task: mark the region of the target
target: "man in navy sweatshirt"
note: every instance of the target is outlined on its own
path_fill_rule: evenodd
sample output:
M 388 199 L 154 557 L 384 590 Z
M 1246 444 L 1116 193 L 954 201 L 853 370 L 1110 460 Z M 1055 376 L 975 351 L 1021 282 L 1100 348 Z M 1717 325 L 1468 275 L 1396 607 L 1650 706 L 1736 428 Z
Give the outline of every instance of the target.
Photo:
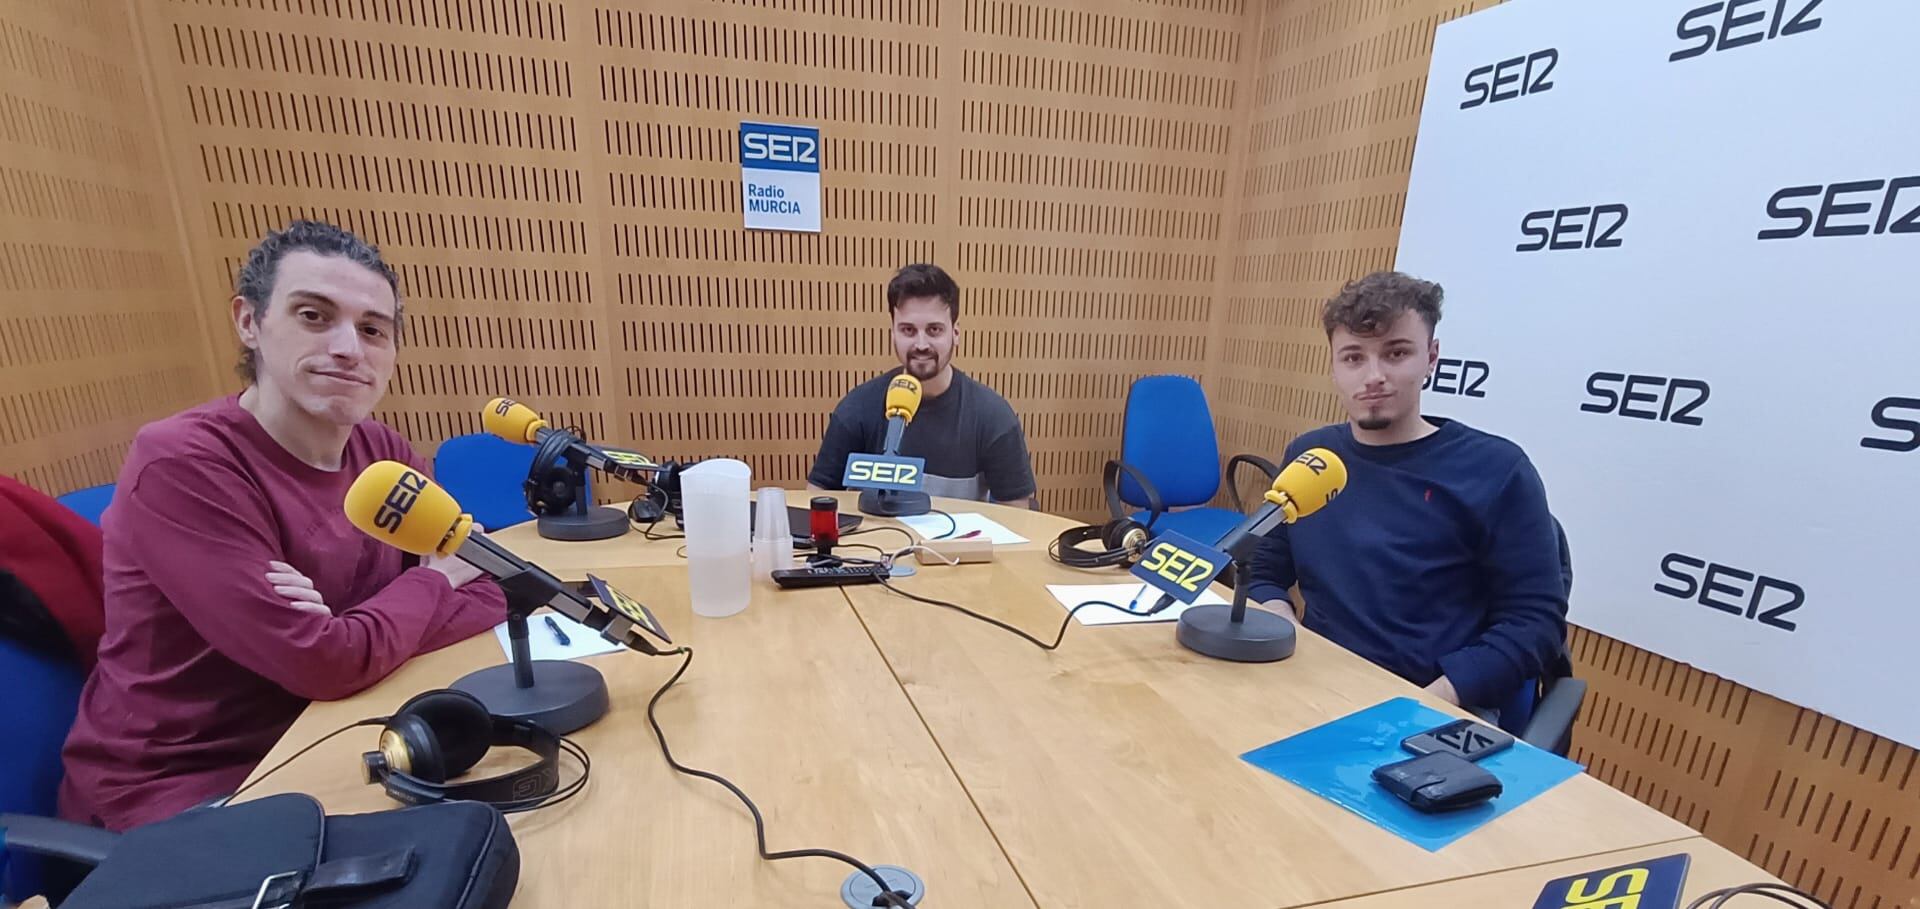
M 1342 494 L 1310 519 L 1276 530 L 1260 543 L 1249 565 L 1249 598 L 1284 616 L 1295 617 L 1288 589 L 1299 583 L 1306 627 L 1453 704 L 1492 716 L 1553 663 L 1564 641 L 1567 606 L 1556 530 L 1541 479 L 1519 445 L 1455 421 L 1421 414 L 1420 389 L 1439 358 L 1434 329 L 1441 316 L 1442 287 L 1395 272 L 1378 272 L 1352 282 L 1324 306 L 1323 323 L 1331 345 L 1333 380 L 1350 420 L 1304 433 L 1287 446 L 1287 460 L 1314 446 L 1330 448 L 1346 462 L 1350 478 Z

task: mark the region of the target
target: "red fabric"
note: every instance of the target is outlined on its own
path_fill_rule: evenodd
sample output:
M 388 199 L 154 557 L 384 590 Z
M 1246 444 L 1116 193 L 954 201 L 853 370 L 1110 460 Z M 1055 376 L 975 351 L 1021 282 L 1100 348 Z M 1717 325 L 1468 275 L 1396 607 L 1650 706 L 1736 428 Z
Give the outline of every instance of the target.
M 33 592 L 64 630 L 83 669 L 92 670 L 103 629 L 102 535 L 99 529 L 52 498 L 9 477 L 0 474 L 0 567 L 13 574 Z
M 236 788 L 312 700 L 344 698 L 384 678 L 406 660 L 489 629 L 505 618 L 504 595 L 486 578 L 454 590 L 442 575 L 352 527 L 342 511 L 346 490 L 365 467 L 381 459 L 401 460 L 424 472 L 429 468 L 396 431 L 369 419 L 352 430 L 338 472 L 316 470 L 285 451 L 234 398 L 225 398 L 147 426 L 138 434 L 122 471 L 114 503 L 104 516 L 106 626 L 97 666 L 83 689 L 78 718 L 64 750 L 66 776 L 59 799 L 62 817 L 122 829 L 163 818 Z M 269 561 L 287 562 L 313 581 L 332 614 L 298 610 L 279 596 L 265 578 Z

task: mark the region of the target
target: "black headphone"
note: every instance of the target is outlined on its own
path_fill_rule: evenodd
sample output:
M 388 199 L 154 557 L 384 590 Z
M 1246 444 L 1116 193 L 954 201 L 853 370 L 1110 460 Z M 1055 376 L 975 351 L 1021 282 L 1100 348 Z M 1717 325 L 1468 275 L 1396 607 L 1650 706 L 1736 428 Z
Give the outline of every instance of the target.
M 1078 526 L 1062 532 L 1049 547 L 1049 554 L 1056 560 L 1070 567 L 1092 569 L 1129 565 L 1138 560 L 1153 536 L 1152 527 L 1164 509 L 1160 495 L 1150 481 L 1137 469 L 1118 460 L 1108 460 L 1103 470 L 1103 485 L 1111 520 L 1103 524 Z M 1148 498 L 1149 520 L 1143 524 L 1129 517 L 1119 489 L 1119 479 L 1122 472 L 1138 484 Z M 1096 543 L 1103 548 L 1095 550 L 1080 548 L 1086 543 Z
M 530 810 L 570 797 L 585 786 L 591 763 L 582 747 L 529 721 L 493 715 L 478 698 L 459 690 L 439 689 L 414 696 L 391 716 L 367 722 L 382 725 L 377 750 L 363 754 L 366 783 L 379 782 L 390 796 L 404 804 L 420 805 L 459 800 L 484 802 L 505 813 Z M 449 783 L 478 763 L 491 747 L 516 746 L 532 751 L 538 758 L 534 764 L 508 773 L 469 782 Z M 577 759 L 582 765 L 582 775 L 563 789 L 559 784 L 559 755 L 564 751 Z
M 528 509 L 536 515 L 565 515 L 573 506 L 579 491 L 574 475 L 576 468 L 567 457 L 569 446 L 580 440 L 577 435 L 566 430 L 551 430 L 538 446 L 523 487 Z

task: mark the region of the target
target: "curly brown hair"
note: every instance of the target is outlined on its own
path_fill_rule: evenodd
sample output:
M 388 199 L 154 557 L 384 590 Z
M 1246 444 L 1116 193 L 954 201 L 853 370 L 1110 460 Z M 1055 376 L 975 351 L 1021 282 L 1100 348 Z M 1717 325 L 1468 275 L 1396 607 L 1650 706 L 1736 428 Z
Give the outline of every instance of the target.
M 1444 292 L 1440 285 L 1395 271 L 1378 271 L 1347 283 L 1342 290 L 1326 303 L 1323 312 L 1323 326 L 1330 339 L 1336 328 L 1344 327 L 1357 336 L 1371 336 L 1384 331 L 1406 311 L 1416 311 L 1425 321 L 1431 336 L 1440 319 Z

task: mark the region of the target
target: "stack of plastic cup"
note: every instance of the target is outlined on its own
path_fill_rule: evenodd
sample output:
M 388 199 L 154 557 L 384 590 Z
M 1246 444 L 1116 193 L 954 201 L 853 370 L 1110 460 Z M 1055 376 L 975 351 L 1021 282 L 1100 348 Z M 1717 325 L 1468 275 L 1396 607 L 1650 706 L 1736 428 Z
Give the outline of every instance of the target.
M 794 547 L 786 501 L 785 490 L 778 487 L 765 487 L 758 490 L 752 545 L 753 578 L 772 585 L 771 571 L 792 567 Z

